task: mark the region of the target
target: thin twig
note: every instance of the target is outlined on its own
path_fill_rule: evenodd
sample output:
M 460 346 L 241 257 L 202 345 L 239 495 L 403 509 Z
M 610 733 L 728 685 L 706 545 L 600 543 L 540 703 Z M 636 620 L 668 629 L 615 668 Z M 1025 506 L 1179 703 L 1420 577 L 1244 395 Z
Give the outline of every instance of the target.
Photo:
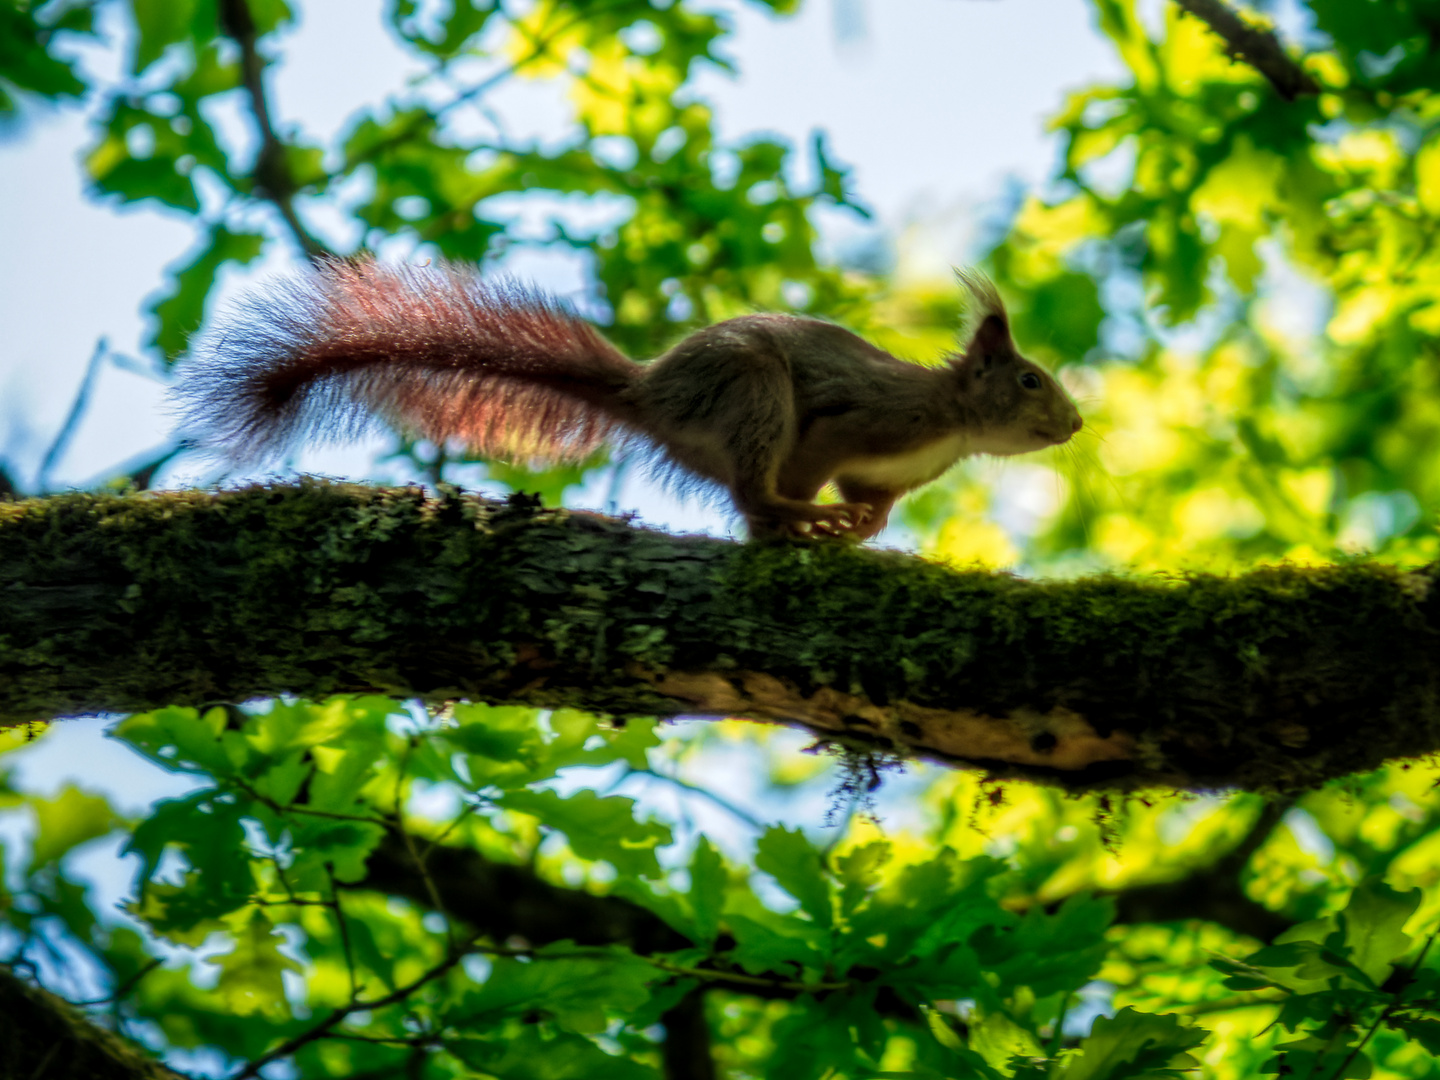
M 351 1000 L 360 994 L 354 959 L 347 922 L 340 901 L 332 864 L 326 863 L 325 868 L 331 888 L 331 898 L 329 906 L 332 907 L 336 922 L 348 973 Z
M 1293 992 L 1267 989 L 1262 989 L 1247 994 L 1171 1006 L 1166 1011 L 1181 1015 L 1196 1016 L 1260 1006 L 1283 1004 Z
M 423 986 L 449 972 L 471 951 L 472 939 L 463 946 L 450 949 L 443 960 L 411 982 L 381 997 L 371 1000 L 354 999 L 348 1004 L 334 1010 L 321 1022 L 248 1063 L 232 1080 L 247 1080 L 258 1075 L 260 1070 L 270 1063 L 292 1054 L 300 1048 L 323 1037 L 353 1013 L 376 1010 L 401 1001 Z
M 1246 21 L 1223 0 L 1174 0 L 1182 9 L 1198 18 L 1226 42 L 1227 52 L 1233 59 L 1244 61 L 1269 80 L 1284 100 L 1291 101 L 1302 95 L 1319 95 L 1322 89 L 1286 51 L 1273 30 L 1256 26 Z
M 417 1047 L 429 1047 L 443 1044 L 443 1036 L 434 1034 L 415 1036 L 369 1036 L 344 1032 L 336 1032 L 327 1037 L 339 1041 L 349 1041 L 379 1045 L 399 1045 Z
M 815 993 L 853 989 L 855 985 L 852 981 L 838 981 L 807 983 L 802 981 L 770 978 L 711 968 L 695 967 L 677 964 L 656 957 L 636 955 L 639 959 L 661 971 L 697 978 L 702 980 L 801 993 Z M 473 939 L 467 947 L 480 955 L 510 958 L 528 958 L 536 961 L 582 959 L 613 959 L 613 954 L 607 947 L 597 946 L 539 952 L 533 947 L 519 947 L 484 945 Z
M 77 1007 L 92 1007 L 116 1003 L 132 990 L 143 978 L 162 964 L 163 960 L 159 958 L 154 958 L 123 983 L 119 984 L 111 994 L 103 998 L 88 1000 L 72 1000 L 68 1003 Z
M 31 1074 L 30 1080 L 39 1080 L 45 1073 L 54 1057 L 59 1050 L 62 1044 L 58 1040 L 49 1049 Z
M 404 782 L 410 756 L 415 744 L 413 735 L 406 743 L 405 751 L 397 765 L 394 799 L 394 816 L 392 829 L 398 835 L 412 860 L 424 886 L 433 908 L 445 919 L 445 934 L 450 946 L 454 948 L 454 921 L 440 897 L 438 888 L 427 868 L 428 855 L 435 845 L 430 845 L 422 855 L 412 835 L 405 827 L 403 809 Z
M 759 831 L 763 830 L 763 824 L 755 817 L 714 792 L 674 776 L 670 776 L 651 768 L 632 768 L 610 789 L 612 790 L 630 776 L 643 776 L 666 783 L 691 794 L 702 797 Z
M 66 449 L 87 407 L 102 363 L 108 353 L 108 340 L 103 337 L 98 340 L 66 417 L 45 455 L 36 477 L 35 485 L 38 492 L 42 494 L 48 490 L 49 474 Z
M 433 837 L 427 837 L 424 849 L 421 855 L 422 859 L 428 859 L 431 851 L 442 844 L 447 837 L 461 824 L 480 809 L 478 805 L 466 803 L 459 814 L 438 834 Z
M 230 782 L 251 798 L 277 813 L 293 813 L 326 819 L 371 824 L 386 829 L 392 828 L 390 820 L 383 816 L 347 813 L 321 810 L 293 803 L 283 804 L 259 791 L 241 778 L 233 777 Z
M 521 25 L 520 21 L 508 15 L 512 28 L 530 44 L 531 51 L 448 102 L 437 111 L 437 116 L 442 116 L 451 109 L 482 96 L 495 86 L 546 54 L 554 42 L 582 22 L 608 9 L 620 6 L 629 0 L 609 0 L 591 5 L 555 27 L 543 27 L 533 34 Z
M 742 986 L 762 987 L 802 993 L 817 993 L 853 989 L 854 984 L 849 981 L 807 983 L 796 980 L 780 980 L 714 969 L 693 967 L 671 963 L 651 957 L 643 957 L 645 961 L 658 969 L 674 974 L 679 974 L 715 982 L 730 983 Z
M 546 54 L 553 41 L 584 19 L 613 4 L 602 4 L 584 14 L 576 15 L 557 28 L 536 37 L 516 28 L 532 45 L 528 54 L 504 66 L 472 87 L 457 92 L 453 98 L 436 108 L 432 114 L 421 110 L 403 127 L 391 135 L 368 146 L 365 153 L 345 159 L 343 170 L 347 171 L 362 163 L 372 160 L 382 152 L 409 139 L 429 120 L 440 121 L 453 110 L 464 104 L 476 102 L 491 90 Z

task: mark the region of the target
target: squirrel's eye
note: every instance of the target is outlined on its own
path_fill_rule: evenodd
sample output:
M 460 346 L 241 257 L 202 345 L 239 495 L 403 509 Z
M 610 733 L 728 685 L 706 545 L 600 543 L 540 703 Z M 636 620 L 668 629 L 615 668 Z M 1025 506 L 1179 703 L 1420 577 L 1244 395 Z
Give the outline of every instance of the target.
M 1026 371 L 1019 376 L 1019 380 L 1022 387 L 1028 390 L 1037 390 L 1041 388 L 1042 382 L 1040 378 L 1036 373 Z

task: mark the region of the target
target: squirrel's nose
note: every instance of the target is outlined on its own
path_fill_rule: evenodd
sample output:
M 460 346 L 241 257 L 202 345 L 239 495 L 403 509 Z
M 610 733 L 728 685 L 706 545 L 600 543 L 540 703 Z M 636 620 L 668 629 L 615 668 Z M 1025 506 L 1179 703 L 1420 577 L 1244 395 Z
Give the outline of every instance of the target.
M 1083 428 L 1083 419 L 1077 414 L 1074 419 L 1072 427 L 1072 434 L 1077 433 Z

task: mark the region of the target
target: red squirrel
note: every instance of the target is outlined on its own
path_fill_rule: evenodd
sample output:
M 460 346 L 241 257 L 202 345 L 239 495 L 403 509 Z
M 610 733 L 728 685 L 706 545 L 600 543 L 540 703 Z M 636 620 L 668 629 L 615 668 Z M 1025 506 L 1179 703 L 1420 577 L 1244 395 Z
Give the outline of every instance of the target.
M 1083 426 L 1069 396 L 1045 370 L 1018 354 L 1003 303 L 990 280 L 973 271 L 958 274 L 971 299 L 970 329 L 960 351 L 935 368 L 901 361 L 839 326 L 818 319 L 782 314 L 748 314 L 696 331 L 650 363 L 634 363 L 564 304 L 512 284 L 482 280 L 477 270 L 463 265 L 397 266 L 364 259 L 329 261 L 248 297 L 226 323 L 203 340 L 178 390 L 188 437 L 242 460 L 264 459 L 306 438 L 354 436 L 377 416 L 435 442 L 456 440 L 489 457 L 558 461 L 583 459 L 606 441 L 639 440 L 685 472 L 726 487 L 753 536 L 840 534 L 863 540 L 881 531 L 897 497 L 936 478 L 961 458 L 977 453 L 1012 455 L 1064 443 Z M 832 481 L 844 501 L 818 505 L 814 497 Z

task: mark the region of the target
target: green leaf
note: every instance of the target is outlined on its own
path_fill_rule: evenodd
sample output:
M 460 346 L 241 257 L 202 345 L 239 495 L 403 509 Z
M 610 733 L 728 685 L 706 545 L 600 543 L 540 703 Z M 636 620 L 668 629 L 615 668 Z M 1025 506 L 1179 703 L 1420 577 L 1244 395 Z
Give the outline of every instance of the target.
M 426 32 L 425 21 L 417 18 L 418 0 L 397 0 L 390 12 L 390 22 L 399 35 L 418 50 L 433 56 L 448 59 L 458 54 L 474 36 L 480 32 L 499 6 L 495 0 L 452 0 L 448 16 L 438 21 L 439 34 Z
M 204 772 L 217 777 L 228 775 L 233 766 L 222 738 L 226 724 L 226 713 L 220 708 L 209 709 L 202 717 L 195 709 L 186 707 L 168 707 L 147 713 L 135 713 L 118 724 L 111 735 L 126 742 L 158 764 L 172 771 Z
M 1390 1021 L 1422 1046 L 1426 1052 L 1434 1056 L 1440 1057 L 1440 1020 L 1425 1017 L 1409 1018 L 1398 1017 Z
M 757 842 L 756 867 L 772 876 L 786 892 L 799 901 L 800 905 L 820 926 L 829 927 L 833 921 L 831 888 L 822 868 L 820 854 L 799 829 L 791 831 L 781 826 L 771 826 Z
M 473 789 L 482 789 L 494 785 L 504 788 L 519 787 L 535 779 L 550 751 L 540 724 L 538 710 L 521 707 L 497 707 L 467 704 L 455 707 L 454 714 L 457 726 L 440 731 L 437 737 L 467 754 L 467 769 Z
M 233 933 L 233 949 L 212 959 L 221 968 L 215 994 L 226 1008 L 241 1016 L 261 1014 L 276 1018 L 287 1018 L 290 1014 L 282 977 L 285 971 L 301 972 L 300 964 L 278 952 L 285 940 L 262 911 L 253 909 Z
M 212 292 L 219 270 L 229 261 L 243 266 L 251 263 L 261 252 L 266 238 L 259 232 L 233 232 L 224 225 L 213 225 L 198 251 L 181 266 L 167 268 L 168 281 L 163 291 L 148 308 L 155 319 L 154 329 L 147 343 L 160 349 L 169 364 L 186 350 L 190 335 L 199 328 L 204 318 L 206 301 Z
M 737 942 L 729 957 L 752 974 L 781 973 L 798 974 L 786 965 L 819 970 L 826 966 L 827 954 L 823 947 L 823 932 L 812 923 L 793 917 L 771 913 L 767 916 L 753 917 L 734 912 L 727 915 L 726 922 Z
M 1223 981 L 1223 985 L 1230 989 L 1241 991 L 1253 991 L 1279 985 L 1267 977 L 1251 969 L 1250 965 L 1221 956 L 1212 958 L 1210 962 L 1211 967 L 1227 976 Z
M 994 1012 L 970 1024 L 969 1039 L 970 1047 L 984 1058 L 993 1068 L 1004 1070 L 1008 1068 L 1012 1058 L 1045 1057 L 1045 1052 L 1034 1033 L 1021 1026 L 1003 1012 Z
M 650 999 L 649 983 L 667 978 L 666 974 L 622 947 L 580 950 L 570 942 L 561 942 L 536 951 L 534 959 L 496 958 L 483 986 L 466 994 L 450 1019 L 453 1024 L 462 1021 L 470 1030 L 482 1030 L 512 1017 L 546 1017 L 577 1033 L 605 1031 L 612 1017 L 638 1009 Z
M 284 28 L 293 21 L 293 12 L 287 0 L 245 0 L 248 9 L 258 35 L 265 35 Z
M 1356 1036 L 1352 1031 L 1342 1038 L 1309 1036 L 1276 1045 L 1276 1055 L 1260 1071 L 1307 1080 L 1365 1080 L 1372 1075 L 1373 1065 L 1368 1055 L 1362 1052 L 1354 1052 Z
M 876 840 L 856 848 L 837 860 L 837 877 L 842 886 L 840 905 L 842 914 L 848 916 L 854 912 L 861 902 L 868 898 L 879 883 L 882 870 L 892 857 L 892 850 L 889 842 Z
M 1102 1017 L 1096 1020 L 1089 1035 L 1080 1042 L 1080 1055 L 1068 1062 L 1064 1076 L 1068 1080 L 1181 1080 L 1185 1070 L 1197 1067 L 1200 1063 L 1187 1052 L 1205 1041 L 1207 1034 L 1204 1029 L 1185 1025 L 1179 1017 L 1138 1012 L 1132 1008 L 1124 1008 L 1110 1018 Z
M 872 217 L 871 212 L 854 198 L 848 190 L 852 168 L 835 164 L 827 155 L 825 134 L 817 130 L 812 138 L 812 151 L 816 161 L 820 181 L 817 194 L 824 195 L 837 204 L 852 209 L 861 217 L 868 220 Z
M 138 853 L 143 860 L 139 876 L 141 900 L 135 911 L 157 931 L 171 936 L 184 933 L 246 904 L 254 886 L 241 820 L 242 812 L 232 799 L 211 788 L 181 799 L 159 801 L 148 818 L 136 827 L 123 853 Z M 157 884 L 151 880 L 166 849 L 173 846 L 185 857 L 190 867 L 181 885 Z
M 1383 995 L 1349 989 L 1311 993 L 1292 993 L 1284 999 L 1276 1019 L 1278 1025 L 1292 1032 L 1311 1029 L 1309 1033 L 1331 1033 L 1339 1030 L 1344 1024 L 1337 1018 L 1358 1013 L 1373 1005 L 1383 1007 L 1388 1001 Z
M 1418 888 L 1398 893 L 1377 878 L 1369 878 L 1357 885 L 1341 917 L 1351 961 L 1377 983 L 1383 981 L 1393 966 L 1401 961 L 1411 948 L 1412 940 L 1402 929 L 1418 908 L 1422 900 L 1422 893 Z
M 586 1037 L 568 1032 L 545 1033 L 537 1025 L 527 1025 L 515 1034 L 488 1038 L 450 1038 L 445 1041 L 445 1048 L 463 1063 L 488 1078 L 499 1080 L 659 1080 L 656 1071 L 630 1060 L 606 1053 Z
M 523 790 L 507 792 L 494 800 L 499 807 L 533 815 L 544 825 L 564 833 L 573 851 L 582 858 L 608 861 L 623 875 L 658 877 L 662 872 L 655 854 L 656 848 L 670 843 L 673 838 L 668 826 L 652 822 L 639 822 L 634 819 L 635 800 L 617 796 L 602 797 L 587 788 L 565 798 L 550 790 L 538 791 Z
M 1077 360 L 1098 345 L 1100 325 L 1106 313 L 1099 300 L 1099 285 L 1090 275 L 1078 272 L 1064 272 L 1046 280 L 1035 287 L 1022 311 L 1012 316 L 1012 325 L 1017 341 L 1027 349 L 1042 347 L 1061 360 Z
M 871 947 L 876 957 L 889 964 L 913 957 L 927 958 L 925 967 L 953 968 L 956 973 L 969 972 L 970 965 L 953 946 L 966 941 L 981 927 L 1011 927 L 1018 919 L 1002 909 L 990 893 L 990 880 L 1006 869 L 1004 862 L 984 857 L 961 861 L 953 850 L 945 846 L 933 859 L 907 865 L 856 908 L 849 920 L 853 938 L 863 941 L 876 938 L 882 943 Z M 920 967 L 906 971 L 919 977 Z M 947 949 L 949 956 L 937 955 Z
M 136 30 L 135 49 L 131 64 L 131 74 L 138 74 L 160 57 L 168 46 L 189 38 L 197 15 L 197 0 L 130 0 L 131 13 Z
M 69 933 L 82 942 L 90 942 L 98 923 L 95 912 L 90 905 L 87 887 L 58 875 L 37 897 L 42 913 L 58 917 L 63 923 Z
M 20 5 L 0 5 L 0 88 L 7 84 L 25 91 L 47 97 L 77 97 L 84 93 L 86 87 L 69 60 L 49 52 L 47 45 L 50 28 L 42 25 L 34 14 Z M 0 113 L 11 111 L 15 105 L 9 95 L 0 90 Z M 81 24 L 67 25 L 67 29 L 89 31 L 88 20 Z
M 74 848 L 90 840 L 106 835 L 119 823 L 117 817 L 105 798 L 83 792 L 72 786 L 66 786 L 52 799 L 32 799 L 30 804 L 36 817 L 37 827 L 31 854 L 31 872 L 56 862 Z
M 1018 986 L 1028 986 L 1037 997 L 1072 991 L 1096 975 L 1108 950 L 1105 934 L 1114 919 L 1114 904 L 1108 899 L 1072 895 L 1052 914 L 1035 905 L 1011 928 L 998 922 L 982 927 L 969 939 L 983 968 L 990 972 L 1001 995 Z
M 563 502 L 565 491 L 584 484 L 592 473 L 610 463 L 609 452 L 601 450 L 580 463 L 563 464 L 541 469 L 533 469 L 523 465 L 492 461 L 486 462 L 486 479 L 505 485 L 511 491 L 538 494 L 546 506 L 560 506 Z
M 115 153 L 114 143 L 107 139 L 90 158 L 91 173 L 100 191 L 121 196 L 123 201 L 130 202 L 153 198 L 165 205 L 190 212 L 198 212 L 200 207 L 198 195 L 189 177 L 177 171 L 174 162 L 158 157 L 143 159 L 123 157 L 103 169 L 100 163 Z
M 332 871 L 339 883 L 356 883 L 364 880 L 367 872 L 366 861 L 385 836 L 386 831 L 382 826 L 353 822 L 328 820 L 297 813 L 288 822 L 286 831 L 291 844 L 293 861 L 290 872 L 292 887 L 323 889 L 328 892 L 328 882 L 318 873 L 323 870 Z
M 866 1075 L 874 1054 L 883 1053 L 884 1031 L 876 1025 L 876 1010 L 872 993 L 833 993 L 821 999 L 802 998 L 792 1004 L 772 1030 L 774 1048 L 763 1061 L 766 1080 L 819 1080 L 823 1077 Z M 861 1054 L 871 1057 L 868 1063 Z

